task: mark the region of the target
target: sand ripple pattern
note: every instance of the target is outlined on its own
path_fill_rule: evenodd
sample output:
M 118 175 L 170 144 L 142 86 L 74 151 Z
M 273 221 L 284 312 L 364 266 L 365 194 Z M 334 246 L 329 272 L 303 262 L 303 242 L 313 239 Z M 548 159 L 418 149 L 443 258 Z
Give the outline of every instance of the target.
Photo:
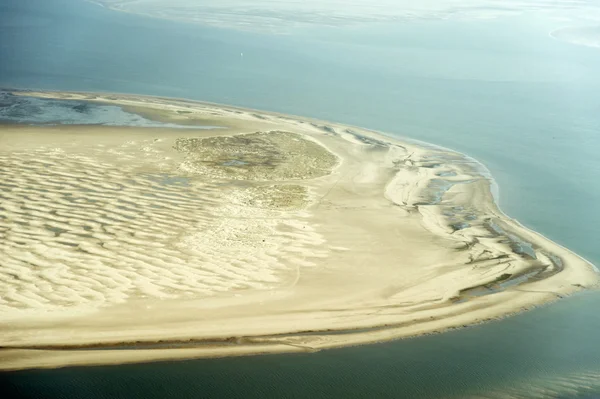
M 167 298 L 198 297 L 231 290 L 272 288 L 287 281 L 284 277 L 295 273 L 295 267 L 311 266 L 310 257 L 326 255 L 314 249 L 324 241 L 303 222 L 302 212 L 284 214 L 275 210 L 251 207 L 233 199 L 244 195 L 213 182 L 191 180 L 184 176 L 140 169 L 139 163 L 114 164 L 101 162 L 97 157 L 39 148 L 31 151 L 0 152 L 0 312 L 6 315 L 31 309 L 50 311 L 79 307 L 83 310 L 122 302 L 130 298 Z

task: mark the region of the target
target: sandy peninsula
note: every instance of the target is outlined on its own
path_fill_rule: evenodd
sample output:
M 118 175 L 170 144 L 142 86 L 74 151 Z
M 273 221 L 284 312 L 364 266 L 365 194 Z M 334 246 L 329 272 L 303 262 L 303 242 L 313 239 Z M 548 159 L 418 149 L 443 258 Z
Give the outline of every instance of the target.
M 376 342 L 447 330 L 506 316 L 598 284 L 598 274 L 590 263 L 503 214 L 496 205 L 490 189 L 493 183 L 481 165 L 461 154 L 357 128 L 291 116 L 190 101 L 126 95 L 42 92 L 13 92 L 15 96 L 84 101 L 94 104 L 111 104 L 153 120 L 170 124 L 163 127 L 56 125 L 52 126 L 0 125 L 0 369 L 86 365 L 279 352 L 309 352 L 327 348 Z M 216 126 L 212 129 L 193 129 L 195 125 Z M 172 124 L 187 125 L 187 129 L 172 128 Z

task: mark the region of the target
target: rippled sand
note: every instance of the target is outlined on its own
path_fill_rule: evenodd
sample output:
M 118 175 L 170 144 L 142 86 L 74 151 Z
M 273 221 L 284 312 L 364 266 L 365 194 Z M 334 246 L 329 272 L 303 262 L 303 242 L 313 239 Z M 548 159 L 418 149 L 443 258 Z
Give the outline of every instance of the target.
M 490 182 L 479 165 L 457 153 L 394 140 L 360 129 L 285 116 L 185 101 L 129 96 L 94 97 L 65 93 L 32 93 L 41 98 L 83 99 L 118 105 L 168 123 L 221 126 L 212 130 L 86 126 L 0 126 L 0 369 L 287 351 L 310 351 L 334 346 L 358 344 L 443 330 L 504 316 L 597 284 L 597 276 L 591 264 L 503 215 L 492 201 Z
M 123 140 L 116 131 L 69 129 L 67 136 L 58 128 L 39 133 L 39 129 L 5 129 L 3 140 L 15 149 L 0 153 L 2 198 L 0 251 L 3 255 L 0 284 L 0 311 L 4 317 L 52 311 L 88 309 L 122 302 L 130 298 L 185 298 L 246 289 L 268 289 L 280 282 L 280 276 L 287 268 L 283 261 L 311 264 L 310 258 L 319 255 L 323 239 L 303 222 L 302 205 L 307 194 L 305 187 L 286 184 L 236 187 L 218 178 L 254 179 L 251 175 L 235 176 L 239 166 L 206 166 L 206 154 L 200 153 L 182 160 L 161 138 L 144 138 L 144 133 Z M 30 144 L 41 135 L 53 135 L 52 146 Z M 280 169 L 265 165 L 261 180 Z M 277 229 L 288 228 L 289 234 L 278 234 Z M 230 138 L 218 138 L 215 147 L 221 148 L 219 142 Z M 337 161 L 331 155 L 330 168 Z M 285 135 L 274 133 L 263 137 Z M 298 136 L 295 142 L 306 142 Z

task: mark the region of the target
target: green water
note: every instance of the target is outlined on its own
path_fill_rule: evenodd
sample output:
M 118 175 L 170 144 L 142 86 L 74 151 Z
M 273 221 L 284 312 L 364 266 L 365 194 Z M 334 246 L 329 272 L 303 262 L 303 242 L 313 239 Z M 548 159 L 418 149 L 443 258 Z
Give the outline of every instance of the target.
M 487 165 L 498 183 L 501 206 L 509 215 L 600 265 L 599 227 L 600 171 L 600 50 L 554 41 L 546 34 L 560 23 L 536 14 L 482 21 L 431 21 L 348 29 L 309 29 L 282 36 L 214 29 L 117 13 L 76 0 L 5 0 L 0 3 L 0 86 L 50 89 L 123 92 L 193 98 L 333 120 L 363 126 L 438 144 L 469 154 Z M 5 373 L 0 382 L 12 396 L 45 398 L 247 397 L 323 397 L 504 397 L 592 397 L 599 394 L 600 356 L 598 341 L 600 294 L 590 293 L 499 322 L 436 336 L 307 355 L 284 355 L 157 364 Z

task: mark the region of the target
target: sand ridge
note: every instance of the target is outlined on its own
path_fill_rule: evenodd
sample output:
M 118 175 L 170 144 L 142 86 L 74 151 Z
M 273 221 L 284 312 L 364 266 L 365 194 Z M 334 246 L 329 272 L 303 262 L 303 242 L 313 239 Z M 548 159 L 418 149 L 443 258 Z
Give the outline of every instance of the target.
M 174 99 L 87 93 L 15 92 L 41 98 L 75 99 L 121 106 L 165 122 L 192 125 L 200 122 L 222 127 L 213 130 L 63 126 L 44 127 L 0 126 L 0 239 L 0 368 L 46 367 L 286 351 L 306 351 L 392 339 L 458 327 L 508 315 L 597 284 L 598 278 L 592 264 L 505 216 L 496 206 L 490 191 L 491 182 L 470 159 L 453 152 L 394 139 L 363 129 L 284 115 Z

